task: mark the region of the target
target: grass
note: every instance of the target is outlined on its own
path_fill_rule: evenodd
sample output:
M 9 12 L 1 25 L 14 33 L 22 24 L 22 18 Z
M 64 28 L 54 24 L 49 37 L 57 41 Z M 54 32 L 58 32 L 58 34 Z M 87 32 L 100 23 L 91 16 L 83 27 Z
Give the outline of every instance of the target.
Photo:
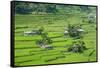
M 89 49 L 87 50 L 80 54 L 81 53 L 75 53 L 67 52 L 68 45 L 69 46 L 70 46 L 74 40 L 73 39 L 73 38 L 63 36 L 64 30 L 67 27 L 68 23 L 73 24 L 78 24 L 82 23 L 82 20 L 79 15 L 75 14 L 77 15 L 16 15 L 15 18 L 15 28 L 18 28 L 16 29 L 15 30 L 15 59 L 15 65 L 17 66 L 32 65 L 49 64 L 67 63 L 78 62 L 88 62 L 88 57 L 89 53 L 93 50 L 95 50 L 95 51 L 90 58 L 90 61 L 96 61 L 96 28 L 96 24 L 89 24 L 86 22 L 82 24 L 85 24 L 81 27 L 86 31 L 88 31 L 88 33 L 84 35 L 83 41 L 84 40 L 86 44 L 84 45 Z M 51 44 L 50 45 L 54 46 L 54 49 L 52 50 L 46 50 L 39 47 L 35 42 L 37 39 L 41 39 L 41 36 L 37 35 L 29 36 L 24 36 L 24 31 L 33 30 L 33 29 L 37 29 L 42 26 L 43 26 L 48 33 L 48 35 L 54 42 Z M 64 51 L 63 53 L 61 52 Z M 63 56 L 65 57 L 62 57 Z

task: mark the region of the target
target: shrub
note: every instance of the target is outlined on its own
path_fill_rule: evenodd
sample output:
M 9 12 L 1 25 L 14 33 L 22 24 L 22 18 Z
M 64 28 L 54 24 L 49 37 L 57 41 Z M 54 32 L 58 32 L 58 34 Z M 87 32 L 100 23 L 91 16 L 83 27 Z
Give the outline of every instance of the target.
M 68 28 L 69 36 L 70 36 L 74 38 L 78 38 L 78 39 L 83 37 L 81 32 L 78 31 L 78 29 L 81 29 L 81 25 L 72 25 L 68 24 Z
M 75 42 L 74 41 L 73 45 L 68 48 L 68 52 L 72 52 L 77 53 L 79 52 L 80 53 L 87 49 L 86 46 L 83 45 L 86 44 L 82 41 L 79 41 L 79 43 Z

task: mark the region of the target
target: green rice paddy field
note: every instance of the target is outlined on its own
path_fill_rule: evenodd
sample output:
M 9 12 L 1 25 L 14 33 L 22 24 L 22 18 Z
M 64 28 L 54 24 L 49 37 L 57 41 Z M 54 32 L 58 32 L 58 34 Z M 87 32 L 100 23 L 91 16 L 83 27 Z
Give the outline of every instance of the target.
M 15 47 L 14 45 L 15 52 L 14 61 L 16 66 L 22 66 L 33 65 L 50 64 L 66 63 L 79 62 L 87 62 L 96 61 L 96 23 L 90 24 L 87 22 L 82 23 L 82 17 L 81 19 L 80 14 L 72 14 L 60 15 L 48 14 L 50 15 L 44 14 L 46 15 L 15 15 Z M 68 36 L 69 37 L 64 37 L 63 32 L 64 34 L 64 29 L 67 27 L 68 23 L 73 24 L 83 24 L 82 28 L 89 33 L 84 34 L 84 36 L 82 40 L 84 40 L 85 44 L 85 45 L 88 49 L 86 50 L 82 53 L 77 53 L 67 52 L 67 48 L 71 45 L 74 40 L 74 39 Z M 38 46 L 35 42 L 37 39 L 41 39 L 41 37 L 40 35 L 24 36 L 24 31 L 36 30 L 37 29 L 42 26 L 43 27 L 44 27 L 46 32 L 48 32 L 48 36 L 51 37 L 51 38 L 54 42 L 51 44 L 50 45 L 54 47 L 52 50 L 43 49 Z M 95 51 L 89 58 L 89 55 L 94 49 Z

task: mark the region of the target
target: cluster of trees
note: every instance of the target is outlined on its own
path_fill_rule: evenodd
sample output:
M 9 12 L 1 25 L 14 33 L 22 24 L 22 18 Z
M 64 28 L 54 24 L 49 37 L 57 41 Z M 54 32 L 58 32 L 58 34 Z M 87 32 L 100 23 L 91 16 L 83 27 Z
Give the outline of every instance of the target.
M 53 13 L 57 12 L 56 5 L 55 4 L 51 5 L 53 4 L 45 4 L 31 3 L 26 3 L 16 2 L 15 7 L 16 14 L 17 13 L 24 14 L 33 13 L 31 12 L 36 13 L 42 12 L 43 14 L 44 12 L 47 13 Z
M 51 44 L 52 42 L 51 38 L 49 36 L 48 38 L 48 33 L 44 31 L 44 29 L 45 28 L 41 27 L 39 29 L 39 36 L 40 34 L 42 39 L 36 41 L 36 45 L 37 44 L 42 46 L 43 45 Z
M 57 4 L 59 5 L 53 4 L 46 4 L 38 3 L 34 3 L 20 2 L 15 2 L 15 9 L 16 13 L 24 14 L 33 13 L 41 13 L 39 12 L 44 13 L 64 13 L 65 14 L 67 12 L 82 11 L 83 12 L 90 12 L 92 9 L 88 6 L 81 6 L 67 5 L 61 5 Z
M 87 49 L 85 45 L 85 42 L 81 40 L 73 42 L 73 45 L 68 48 L 68 52 L 80 53 Z
M 83 30 L 81 26 L 82 25 L 74 25 L 68 24 L 68 28 L 69 36 L 76 38 L 82 38 L 83 37 L 82 33 L 83 35 L 83 31 L 78 31 L 78 29 L 79 29 Z

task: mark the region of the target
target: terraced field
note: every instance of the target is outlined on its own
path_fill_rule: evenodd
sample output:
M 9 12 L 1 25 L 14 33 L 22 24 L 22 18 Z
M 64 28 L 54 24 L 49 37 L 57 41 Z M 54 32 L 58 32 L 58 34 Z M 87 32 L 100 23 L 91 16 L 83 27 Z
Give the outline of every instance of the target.
M 36 65 L 49 64 L 67 63 L 78 62 L 87 62 L 96 61 L 96 23 L 90 24 L 87 22 L 82 22 L 82 19 L 80 14 L 72 14 L 60 15 L 48 14 L 50 15 L 44 14 L 46 15 L 16 15 L 15 18 L 15 47 L 14 45 L 15 51 L 15 65 L 18 66 Z M 84 32 L 89 32 L 85 34 L 82 40 L 84 40 L 85 44 L 85 45 L 88 49 L 83 52 L 84 53 L 79 53 L 67 52 L 68 47 L 70 46 L 75 39 L 71 38 L 72 37 L 67 36 L 66 38 L 64 35 L 64 29 L 68 26 L 68 22 L 70 24 L 83 24 L 82 28 L 86 31 Z M 24 31 L 36 30 L 37 29 L 41 26 L 45 28 L 45 30 L 48 34 L 48 35 L 53 41 L 53 43 L 49 45 L 53 46 L 53 49 L 51 50 L 41 48 L 40 46 L 36 44 L 36 40 L 42 39 L 40 35 L 24 36 Z M 93 54 L 89 57 L 89 54 L 94 50 Z M 76 39 L 76 40 L 80 40 L 78 39 Z

